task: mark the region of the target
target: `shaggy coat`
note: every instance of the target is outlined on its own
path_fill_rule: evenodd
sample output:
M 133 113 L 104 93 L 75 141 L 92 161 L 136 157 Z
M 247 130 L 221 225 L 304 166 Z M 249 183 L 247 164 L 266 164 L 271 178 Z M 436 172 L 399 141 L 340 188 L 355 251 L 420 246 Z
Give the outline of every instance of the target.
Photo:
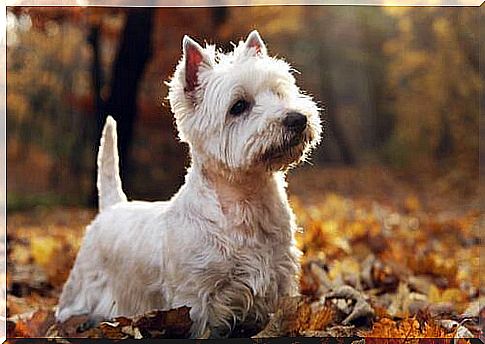
M 264 322 L 275 309 L 280 297 L 298 294 L 299 251 L 295 245 L 296 222 L 286 195 L 285 171 L 305 158 L 319 140 L 321 129 L 318 110 L 311 98 L 300 93 L 288 63 L 267 56 L 266 47 L 255 30 L 229 54 L 218 53 L 210 46 L 203 48 L 186 36 L 183 45 L 184 54 L 169 85 L 169 100 L 175 117 L 180 139 L 190 146 L 191 164 L 181 189 L 167 202 L 127 201 L 119 178 L 116 127 L 115 121 L 109 116 L 104 128 L 98 158 L 98 183 L 100 212 L 88 227 L 74 266 L 62 292 L 56 315 L 61 322 L 74 315 L 87 314 L 93 319 L 106 319 L 121 315 L 135 315 L 154 309 L 166 310 L 188 305 L 193 323 L 192 336 L 202 336 L 208 331 L 227 335 L 236 323 L 247 320 Z M 291 111 L 306 117 L 306 126 L 298 132 L 284 125 L 284 120 Z

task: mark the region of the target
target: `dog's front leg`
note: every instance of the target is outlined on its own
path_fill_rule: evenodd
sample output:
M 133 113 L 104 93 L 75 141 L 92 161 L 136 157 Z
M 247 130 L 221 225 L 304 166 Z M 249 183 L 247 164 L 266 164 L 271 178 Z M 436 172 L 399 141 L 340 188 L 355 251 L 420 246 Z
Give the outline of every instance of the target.
M 236 316 L 232 311 L 229 306 L 221 304 L 213 298 L 211 298 L 200 304 L 193 306 L 190 313 L 193 324 L 191 329 L 192 337 L 195 338 L 228 338 L 236 320 Z
M 254 297 L 249 287 L 241 283 L 234 282 L 230 283 L 216 283 L 212 285 L 212 290 L 199 294 L 201 298 L 192 304 L 190 315 L 193 322 L 192 329 L 192 333 L 193 337 L 226 338 L 230 336 L 231 332 L 237 323 L 245 318 L 254 302 Z

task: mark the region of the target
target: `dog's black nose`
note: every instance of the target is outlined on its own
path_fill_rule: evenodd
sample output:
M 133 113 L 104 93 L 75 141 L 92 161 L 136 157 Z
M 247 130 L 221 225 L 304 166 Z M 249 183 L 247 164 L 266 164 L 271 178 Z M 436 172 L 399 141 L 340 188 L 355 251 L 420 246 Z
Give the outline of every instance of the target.
M 307 117 L 304 115 L 300 113 L 295 112 L 291 112 L 287 114 L 287 115 L 283 120 L 283 124 L 287 129 L 300 133 L 306 128 L 307 122 Z

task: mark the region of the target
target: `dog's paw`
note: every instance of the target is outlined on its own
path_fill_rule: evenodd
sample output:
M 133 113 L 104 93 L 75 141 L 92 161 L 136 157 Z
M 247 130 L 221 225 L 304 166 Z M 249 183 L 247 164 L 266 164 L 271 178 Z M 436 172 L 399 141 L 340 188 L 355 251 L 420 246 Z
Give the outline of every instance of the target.
M 81 333 L 89 330 L 98 326 L 104 319 L 100 317 L 89 317 L 87 320 L 77 326 L 76 331 L 79 333 Z

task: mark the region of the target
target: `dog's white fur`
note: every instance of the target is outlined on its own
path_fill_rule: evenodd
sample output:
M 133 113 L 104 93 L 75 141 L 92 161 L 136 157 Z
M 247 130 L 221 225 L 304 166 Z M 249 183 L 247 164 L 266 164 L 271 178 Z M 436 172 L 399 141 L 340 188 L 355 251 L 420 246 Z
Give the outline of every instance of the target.
M 60 322 L 74 315 L 87 314 L 96 319 L 138 314 L 154 309 L 166 310 L 185 305 L 191 307 L 192 334 L 199 337 L 208 329 L 232 328 L 235 323 L 249 317 L 265 321 L 269 313 L 274 312 L 279 297 L 298 293 L 299 251 L 295 245 L 295 217 L 289 205 L 285 189 L 285 170 L 302 160 L 319 139 L 321 128 L 318 110 L 311 98 L 302 94 L 296 85 L 289 65 L 281 60 L 269 57 L 258 33 L 254 31 L 229 54 L 217 53 L 213 46 L 201 47 L 188 37 L 184 37 L 184 54 L 169 85 L 169 98 L 181 140 L 189 145 L 192 163 L 183 186 L 169 202 L 150 202 L 128 201 L 122 190 L 119 176 L 115 121 L 109 117 L 104 128 L 98 159 L 98 181 L 100 212 L 87 229 L 85 239 L 61 296 L 56 316 Z M 308 125 L 295 144 L 288 144 L 292 137 L 281 123 L 289 112 L 298 112 L 306 116 Z M 232 116 L 229 109 L 241 97 L 251 105 L 242 115 Z

